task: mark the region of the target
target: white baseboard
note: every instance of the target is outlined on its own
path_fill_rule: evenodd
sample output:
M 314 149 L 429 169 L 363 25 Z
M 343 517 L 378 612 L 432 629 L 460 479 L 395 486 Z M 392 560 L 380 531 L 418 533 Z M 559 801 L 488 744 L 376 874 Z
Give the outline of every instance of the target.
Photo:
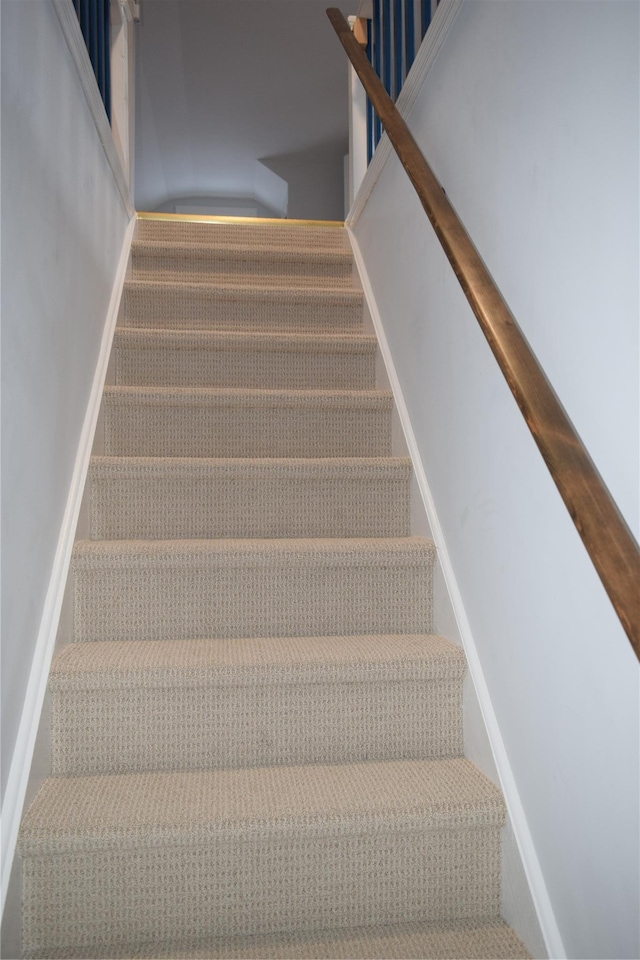
M 64 593 L 103 390 L 136 221 L 135 215 L 130 221 L 126 231 L 114 281 L 97 363 L 79 442 L 68 496 L 45 600 L 20 723 L 7 783 L 2 810 L 1 857 L 2 894 L 1 907 L 3 913 L 14 856 L 16 843 L 31 767 L 34 750 L 57 632 Z
M 485 679 L 480 659 L 447 549 L 446 544 L 402 391 L 364 260 L 355 236 L 348 225 L 348 231 L 364 293 L 387 372 L 399 419 L 401 423 L 418 486 L 437 551 L 440 565 L 467 659 L 468 667 L 482 715 L 523 867 L 548 955 L 556 960 L 566 957 L 565 950 L 509 760 Z

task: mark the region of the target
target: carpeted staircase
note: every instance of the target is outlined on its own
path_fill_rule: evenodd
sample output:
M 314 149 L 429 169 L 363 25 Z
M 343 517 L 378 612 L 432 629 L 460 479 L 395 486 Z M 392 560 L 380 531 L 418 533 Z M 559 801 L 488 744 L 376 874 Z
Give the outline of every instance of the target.
M 528 953 L 500 917 L 500 833 L 506 816 L 499 790 L 462 756 L 462 685 L 466 662 L 459 648 L 432 634 L 433 544 L 409 534 L 410 461 L 391 456 L 391 395 L 375 385 L 376 341 L 363 330 L 363 298 L 352 279 L 352 256 L 344 230 L 331 226 L 208 223 L 141 219 L 133 252 L 133 277 L 126 285 L 124 319 L 115 336 L 115 384 L 104 388 L 104 455 L 93 458 L 90 470 L 91 538 L 75 545 L 75 639 L 56 656 L 51 675 L 53 772 L 25 817 L 18 846 L 24 862 L 24 953 L 33 958 L 268 958 L 515 958 Z

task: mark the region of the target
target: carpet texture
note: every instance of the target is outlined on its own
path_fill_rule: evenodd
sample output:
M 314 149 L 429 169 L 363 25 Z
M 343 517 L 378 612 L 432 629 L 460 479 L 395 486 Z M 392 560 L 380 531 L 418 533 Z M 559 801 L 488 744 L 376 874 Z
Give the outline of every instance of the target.
M 209 244 L 203 246 L 191 243 L 184 244 L 153 241 L 135 241 L 132 248 L 132 269 L 134 279 L 194 282 L 209 282 L 215 279 L 229 283 L 240 277 L 243 283 L 263 286 L 268 284 L 320 287 L 349 286 L 352 279 L 352 258 L 350 250 L 338 248 L 328 251 L 317 249 L 310 251 L 288 247 Z
M 90 467 L 90 535 L 92 539 L 295 538 L 407 537 L 411 461 L 403 458 L 348 458 L 228 459 L 141 457 L 94 457 Z
M 342 225 L 322 226 L 307 224 L 288 225 L 285 221 L 276 222 L 230 223 L 219 222 L 214 224 L 204 221 L 149 219 L 142 217 L 138 220 L 137 239 L 141 241 L 162 242 L 185 244 L 224 246 L 233 245 L 248 247 L 284 248 L 293 250 L 318 251 L 350 250 L 348 238 Z
M 137 328 L 196 329 L 222 329 L 274 332 L 291 331 L 314 333 L 330 332 L 341 333 L 357 332 L 362 328 L 364 301 L 362 292 L 356 289 L 310 288 L 287 286 L 256 287 L 243 284 L 214 284 L 172 283 L 165 281 L 131 281 L 125 284 L 124 294 L 125 310 L 124 326 Z
M 114 775 L 106 777 L 52 778 L 45 786 L 28 821 L 30 840 L 23 843 L 26 879 L 45 908 L 32 917 L 25 906 L 25 919 L 37 944 L 45 934 L 56 947 L 81 927 L 85 944 L 97 945 L 110 918 L 116 916 L 122 941 L 192 935 L 228 936 L 340 926 L 416 921 L 427 915 L 432 921 L 495 916 L 500 908 L 500 831 L 505 815 L 498 790 L 463 759 L 432 761 L 264 767 L 216 771 Z M 138 890 L 142 903 L 130 895 Z M 77 896 L 81 876 L 82 898 Z
M 85 541 L 78 543 L 73 560 L 75 587 L 75 636 L 78 641 L 105 640 L 229 638 L 233 637 L 343 635 L 370 633 L 414 633 L 432 630 L 432 576 L 435 557 L 431 542 L 418 538 L 356 539 L 296 539 L 280 540 Z
M 386 456 L 390 455 L 392 395 L 382 391 L 257 390 L 226 388 L 136 387 L 110 386 L 105 388 L 103 403 L 106 454 L 118 456 L 212 457 L 301 457 Z
M 115 383 L 105 387 L 102 412 L 103 454 L 92 458 L 89 479 L 89 539 L 76 544 L 73 557 L 74 640 L 56 654 L 51 671 L 52 772 L 24 818 L 18 842 L 24 870 L 24 956 L 30 958 L 435 958 L 528 957 L 525 948 L 500 918 L 501 835 L 506 813 L 500 791 L 463 756 L 462 692 L 466 666 L 461 649 L 433 633 L 433 542 L 409 534 L 410 461 L 391 455 L 392 395 L 375 387 L 376 342 L 363 331 L 363 296 L 353 285 L 351 252 L 343 230 L 330 226 L 220 223 L 141 219 L 113 351 Z
M 465 957 L 480 960 L 512 960 L 529 956 L 520 941 L 504 921 L 481 922 L 466 920 L 443 924 L 411 923 L 318 931 L 246 937 L 212 938 L 160 942 L 156 939 L 146 944 L 129 944 L 96 952 L 94 948 L 85 945 L 73 950 L 52 950 L 46 955 L 52 960 L 121 960 L 125 956 L 131 960 L 251 960 L 352 960 L 357 957 L 372 960 L 422 960 L 427 957 L 442 960 L 460 960 Z
M 372 390 L 375 386 L 375 363 L 376 341 L 374 337 L 349 335 L 272 334 L 200 331 L 174 331 L 121 329 L 116 335 L 114 346 L 116 383 L 124 385 L 167 386 L 207 386 L 213 382 L 222 387 L 248 387 L 270 389 Z
M 54 773 L 59 776 L 151 770 L 168 770 L 379 760 L 450 757 L 462 755 L 461 683 L 466 667 L 460 650 L 435 636 L 373 636 L 306 637 L 209 640 L 71 643 L 57 659 L 50 679 L 54 722 L 52 744 Z

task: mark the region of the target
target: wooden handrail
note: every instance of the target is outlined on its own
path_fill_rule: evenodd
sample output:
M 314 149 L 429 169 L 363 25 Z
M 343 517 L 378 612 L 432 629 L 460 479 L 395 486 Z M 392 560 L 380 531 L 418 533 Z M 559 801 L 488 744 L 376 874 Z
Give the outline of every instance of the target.
M 405 123 L 338 9 L 329 8 L 327 14 L 412 183 L 538 446 L 636 654 L 640 660 L 640 548 L 632 534 L 516 321 L 467 233 Z

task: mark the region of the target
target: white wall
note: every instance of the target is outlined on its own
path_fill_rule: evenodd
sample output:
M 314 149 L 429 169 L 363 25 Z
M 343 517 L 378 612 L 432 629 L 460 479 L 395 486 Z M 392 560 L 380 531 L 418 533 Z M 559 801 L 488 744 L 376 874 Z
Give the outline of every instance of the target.
M 18 736 L 28 725 L 23 709 L 38 640 L 42 640 L 43 611 L 62 534 L 62 526 L 115 277 L 132 209 L 123 193 L 123 180 L 104 114 L 98 129 L 74 60 L 52 0 L 1 3 L 2 29 L 2 782 L 4 821 L 9 791 L 16 802 L 16 772 L 23 758 L 13 755 Z M 72 4 L 58 1 L 61 17 L 76 28 Z M 78 27 L 79 50 L 86 57 Z M 7 779 L 14 785 L 5 794 Z
M 549 946 L 572 957 L 637 957 L 639 884 L 639 671 L 637 662 L 541 458 L 404 172 L 395 157 L 387 162 L 366 203 L 373 176 L 368 174 L 354 209 L 352 228 L 369 276 L 450 561 L 470 629 L 479 688 L 486 684 L 515 786 L 536 851 L 523 849 Z M 639 457 L 638 4 L 623 2 L 484 2 L 464 3 L 410 113 L 409 124 L 502 291 L 636 536 L 639 528 Z M 545 885 L 553 908 L 545 913 Z M 534 877 L 536 857 L 543 879 Z
M 313 219 L 342 220 L 344 216 L 344 147 L 339 147 L 342 152 L 338 152 L 333 156 L 322 156 L 322 151 L 309 153 L 305 152 L 266 158 L 261 163 L 284 181 L 288 189 L 288 197 L 286 214 L 289 219 Z

